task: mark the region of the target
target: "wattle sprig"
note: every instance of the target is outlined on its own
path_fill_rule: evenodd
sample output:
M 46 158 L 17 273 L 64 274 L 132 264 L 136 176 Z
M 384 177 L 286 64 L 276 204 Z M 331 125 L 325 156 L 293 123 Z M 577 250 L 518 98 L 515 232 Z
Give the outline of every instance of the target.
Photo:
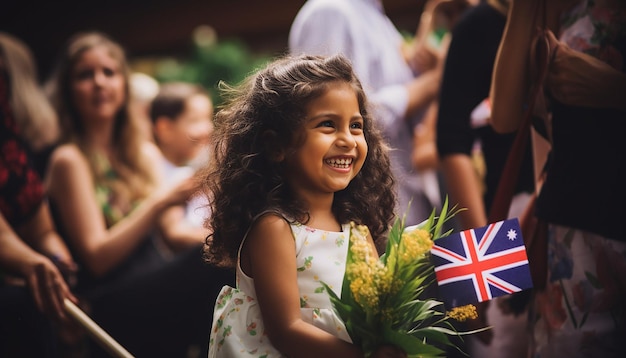
M 368 356 L 379 346 L 385 344 L 395 345 L 403 349 L 409 357 L 439 357 L 443 355 L 445 346 L 453 346 L 448 337 L 473 332 L 457 332 L 449 320 L 454 317 L 468 318 L 471 314 L 446 314 L 443 303 L 433 298 L 423 298 L 425 289 L 434 282 L 434 269 L 429 256 L 434 240 L 449 235 L 451 231 L 443 232 L 444 223 L 461 210 L 453 207 L 449 212 L 447 198 L 439 215 L 433 210 L 429 218 L 420 224 L 406 228 L 404 218 L 396 221 L 390 231 L 385 253 L 380 257 L 376 256 L 368 240 L 369 230 L 364 226 L 351 223 L 349 246 L 344 280 L 340 298 L 324 284 L 336 312 L 341 317 L 354 344 L 360 345 Z

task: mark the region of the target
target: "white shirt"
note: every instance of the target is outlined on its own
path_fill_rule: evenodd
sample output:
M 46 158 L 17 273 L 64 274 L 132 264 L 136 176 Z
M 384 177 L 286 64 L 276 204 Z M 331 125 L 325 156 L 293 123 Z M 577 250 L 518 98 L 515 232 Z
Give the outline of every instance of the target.
M 208 199 L 201 193 L 197 193 L 188 200 L 185 210 L 185 220 L 192 225 L 198 227 L 204 227 L 204 222 L 210 215 L 210 210 L 208 207 Z M 162 169 L 162 173 L 165 181 L 165 185 L 172 186 L 177 184 L 182 180 L 189 178 L 195 173 L 195 169 L 190 166 L 177 166 L 163 157 Z

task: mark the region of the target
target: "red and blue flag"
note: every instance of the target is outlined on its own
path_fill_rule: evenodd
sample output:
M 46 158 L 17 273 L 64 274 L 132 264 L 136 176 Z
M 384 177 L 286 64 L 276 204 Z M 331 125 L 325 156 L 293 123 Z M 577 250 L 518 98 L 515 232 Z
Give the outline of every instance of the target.
M 527 255 L 518 220 L 514 218 L 494 223 L 483 227 L 462 231 L 436 240 L 431 251 L 431 255 L 435 268 L 435 272 L 439 287 L 439 297 L 448 308 L 489 300 L 496 297 L 521 291 L 532 287 L 532 283 Z

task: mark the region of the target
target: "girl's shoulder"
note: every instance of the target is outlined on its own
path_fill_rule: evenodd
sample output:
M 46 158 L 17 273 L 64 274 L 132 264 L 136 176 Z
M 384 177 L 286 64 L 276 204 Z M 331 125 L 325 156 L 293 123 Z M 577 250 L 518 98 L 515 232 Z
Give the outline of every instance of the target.
M 267 231 L 274 232 L 279 232 L 291 227 L 290 221 L 282 214 L 276 211 L 264 211 L 256 216 L 253 220 L 250 226 L 250 231 L 257 230 Z
M 293 225 L 284 215 L 276 211 L 264 211 L 254 217 L 249 227 L 242 240 L 240 249 L 244 246 L 246 242 L 259 240 L 266 241 L 268 240 L 265 238 L 277 238 L 284 237 L 288 235 L 293 237 L 293 233 L 292 229 Z

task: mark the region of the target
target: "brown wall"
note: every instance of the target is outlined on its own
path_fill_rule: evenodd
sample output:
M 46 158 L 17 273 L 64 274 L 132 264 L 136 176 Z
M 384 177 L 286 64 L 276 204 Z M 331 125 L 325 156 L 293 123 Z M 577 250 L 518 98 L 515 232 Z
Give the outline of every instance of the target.
M 92 1 L 88 0 L 65 0 L 28 3 L 24 0 L 4 0 L 0 10 L 0 30 L 10 32 L 28 43 L 35 52 L 42 76 L 46 75 L 59 48 L 68 37 L 76 31 L 93 29 L 107 32 L 129 51 L 130 56 L 151 56 L 184 54 L 189 48 L 192 30 L 203 24 L 212 25 L 221 38 L 234 37 L 241 38 L 254 50 L 276 53 L 283 52 L 287 46 L 287 35 L 293 18 L 304 1 L 299 0 L 129 0 Z M 416 28 L 424 0 L 384 0 L 386 12 L 399 29 L 411 32 Z

